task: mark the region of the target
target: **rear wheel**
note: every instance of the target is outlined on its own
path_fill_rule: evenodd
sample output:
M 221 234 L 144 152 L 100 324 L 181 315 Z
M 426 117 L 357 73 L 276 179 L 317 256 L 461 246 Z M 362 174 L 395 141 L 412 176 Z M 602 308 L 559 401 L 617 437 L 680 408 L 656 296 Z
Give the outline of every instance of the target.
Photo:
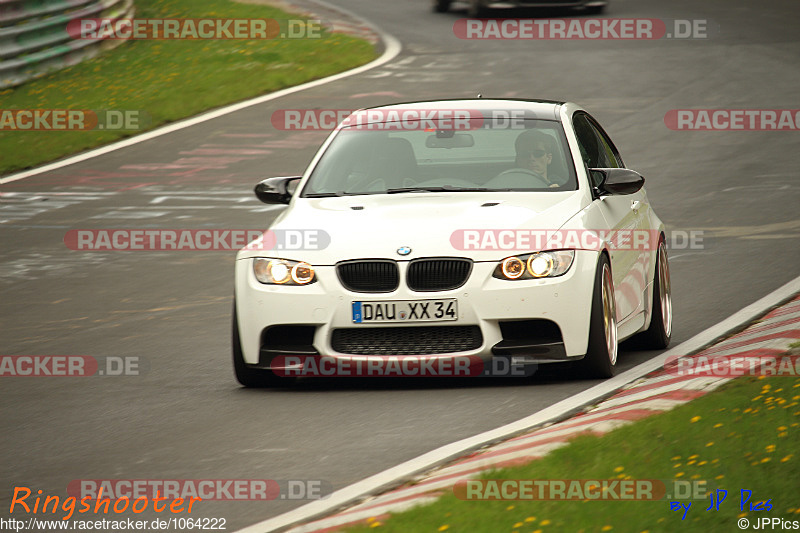
M 278 386 L 286 382 L 285 380 L 277 376 L 272 372 L 268 370 L 258 369 L 250 367 L 245 363 L 240 340 L 236 305 L 234 300 L 232 319 L 232 345 L 233 363 L 235 376 L 238 382 L 245 387 L 253 388 L 264 387 Z
M 453 0 L 433 0 L 433 10 L 438 13 L 443 13 L 447 12 L 450 8 Z
M 672 319 L 673 313 L 672 308 L 671 285 L 665 241 L 661 238 L 656 255 L 656 267 L 654 273 L 651 323 L 648 329 L 640 335 L 644 347 L 651 349 L 662 349 L 667 347 L 671 341 Z
M 616 310 L 613 282 L 610 265 L 608 259 L 605 255 L 601 255 L 596 272 L 591 314 L 587 353 L 581 362 L 581 369 L 587 378 L 608 378 L 613 376 L 616 368 L 618 349 Z

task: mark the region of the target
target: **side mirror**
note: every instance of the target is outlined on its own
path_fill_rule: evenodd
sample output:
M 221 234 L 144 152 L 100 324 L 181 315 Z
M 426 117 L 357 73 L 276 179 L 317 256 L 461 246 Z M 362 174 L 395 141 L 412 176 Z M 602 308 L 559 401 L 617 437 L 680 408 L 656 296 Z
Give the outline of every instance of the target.
M 288 204 L 290 201 L 298 183 L 302 177 L 298 176 L 292 177 L 275 177 L 266 179 L 258 183 L 255 187 L 254 191 L 257 198 L 263 202 L 269 204 Z
M 596 184 L 595 188 L 600 194 L 623 195 L 635 193 L 643 187 L 645 181 L 644 177 L 635 171 L 623 168 L 595 168 L 588 171 L 592 174 L 592 182 Z

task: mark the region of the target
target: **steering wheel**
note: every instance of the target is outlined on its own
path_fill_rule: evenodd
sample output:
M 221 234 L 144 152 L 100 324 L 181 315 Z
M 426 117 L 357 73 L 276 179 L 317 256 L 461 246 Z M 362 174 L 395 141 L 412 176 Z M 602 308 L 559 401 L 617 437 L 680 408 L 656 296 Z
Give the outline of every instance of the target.
M 505 177 L 509 177 L 515 175 L 523 175 L 533 177 L 537 181 L 541 183 L 544 188 L 550 187 L 551 184 L 541 175 L 529 169 L 523 168 L 513 168 L 504 171 L 497 175 L 492 181 L 493 182 L 496 180 L 500 180 Z

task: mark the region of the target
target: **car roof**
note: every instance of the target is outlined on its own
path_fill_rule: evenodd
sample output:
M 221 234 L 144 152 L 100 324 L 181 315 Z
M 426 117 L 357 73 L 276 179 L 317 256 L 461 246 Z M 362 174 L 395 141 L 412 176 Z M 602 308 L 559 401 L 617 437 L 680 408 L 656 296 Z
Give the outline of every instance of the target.
M 560 107 L 567 103 L 560 101 L 521 99 L 504 99 L 472 98 L 470 99 L 450 99 L 404 102 L 366 108 L 354 112 L 354 114 L 369 110 L 441 110 L 445 109 L 460 110 L 472 110 L 484 114 L 488 112 L 524 112 L 525 118 L 536 118 L 550 120 L 558 120 Z

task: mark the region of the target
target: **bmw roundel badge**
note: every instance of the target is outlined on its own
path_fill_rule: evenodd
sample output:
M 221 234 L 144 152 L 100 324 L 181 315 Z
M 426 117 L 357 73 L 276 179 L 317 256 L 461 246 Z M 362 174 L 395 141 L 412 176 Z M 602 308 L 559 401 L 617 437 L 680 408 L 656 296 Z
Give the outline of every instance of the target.
M 403 246 L 397 249 L 397 253 L 402 256 L 405 256 L 410 254 L 412 250 L 409 246 Z

